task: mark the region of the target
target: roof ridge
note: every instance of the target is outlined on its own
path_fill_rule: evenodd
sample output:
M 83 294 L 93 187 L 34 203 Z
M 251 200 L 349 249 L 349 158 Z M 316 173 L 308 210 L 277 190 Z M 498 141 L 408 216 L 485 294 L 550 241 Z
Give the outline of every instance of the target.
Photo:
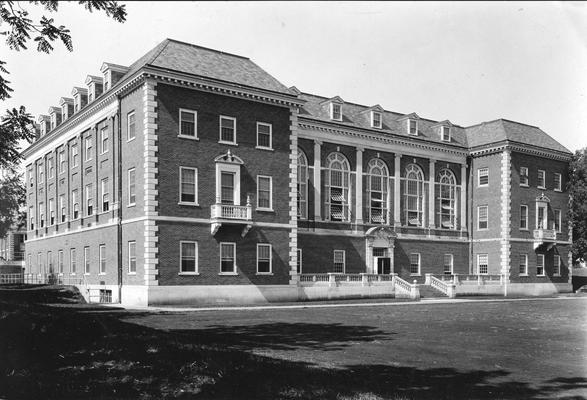
M 192 47 L 206 50 L 221 54 L 235 57 L 243 59 L 250 60 L 250 58 L 243 56 L 231 53 L 226 52 L 219 50 L 190 43 L 174 39 L 168 38 L 165 40 L 169 42 L 174 42 L 179 44 L 186 45 Z

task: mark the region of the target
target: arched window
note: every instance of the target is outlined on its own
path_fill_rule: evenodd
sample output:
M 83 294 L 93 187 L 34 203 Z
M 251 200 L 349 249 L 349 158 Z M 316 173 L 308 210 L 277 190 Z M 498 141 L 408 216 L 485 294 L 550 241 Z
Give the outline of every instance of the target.
M 308 163 L 307 158 L 303 150 L 298 148 L 298 159 L 297 180 L 298 204 L 297 202 L 298 210 L 298 218 L 307 219 L 308 190 Z
M 406 168 L 404 177 L 405 181 L 404 199 L 405 219 L 408 226 L 423 226 L 423 212 L 424 190 L 424 176 L 420 167 L 415 164 L 409 164 Z
M 331 153 L 327 158 L 325 172 L 326 204 L 327 208 L 328 218 L 333 221 L 348 221 L 350 216 L 349 213 L 349 163 L 345 156 L 339 153 Z
M 443 169 L 438 174 L 437 183 L 438 181 L 439 194 L 437 208 L 437 213 L 441 229 L 455 229 L 456 225 L 456 179 L 452 171 L 448 169 Z
M 381 224 L 387 224 L 388 209 L 387 205 L 388 193 L 388 183 L 389 177 L 388 168 L 382 160 L 375 158 L 368 163 L 367 187 L 369 214 L 369 219 L 370 223 Z

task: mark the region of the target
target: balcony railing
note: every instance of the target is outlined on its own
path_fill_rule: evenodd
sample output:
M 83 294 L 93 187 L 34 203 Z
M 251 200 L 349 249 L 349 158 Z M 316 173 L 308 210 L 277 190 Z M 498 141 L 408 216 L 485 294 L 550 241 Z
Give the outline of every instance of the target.
M 557 233 L 555 230 L 541 229 L 537 229 L 533 231 L 534 238 L 535 240 L 546 241 L 555 241 L 556 239 Z
M 252 221 L 252 206 L 250 205 L 241 206 L 237 205 L 221 204 L 215 204 L 211 206 L 211 219 L 216 220 L 220 219 L 237 220 Z

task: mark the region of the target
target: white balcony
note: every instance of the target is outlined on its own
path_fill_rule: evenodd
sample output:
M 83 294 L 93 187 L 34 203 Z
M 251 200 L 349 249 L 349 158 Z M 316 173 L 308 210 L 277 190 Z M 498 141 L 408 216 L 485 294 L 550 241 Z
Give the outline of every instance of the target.
M 534 241 L 534 247 L 535 249 L 544 243 L 554 244 L 555 241 L 556 243 L 557 233 L 555 230 L 543 229 L 537 229 L 533 231 Z
M 223 224 L 230 225 L 244 225 L 242 236 L 244 237 L 248 231 L 252 226 L 252 207 L 250 203 L 244 206 L 227 204 L 219 204 L 219 203 L 211 205 L 211 232 L 213 236 Z

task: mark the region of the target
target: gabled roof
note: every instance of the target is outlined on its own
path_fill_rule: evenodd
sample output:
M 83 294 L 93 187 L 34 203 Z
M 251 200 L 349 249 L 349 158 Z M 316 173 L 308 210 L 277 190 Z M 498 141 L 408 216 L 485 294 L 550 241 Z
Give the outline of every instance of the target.
M 418 120 L 421 118 L 416 114 L 418 113 L 413 112 L 413 113 L 402 115 L 399 119 L 398 117 L 398 121 L 402 121 L 407 119 L 411 119 Z
M 570 151 L 539 128 L 534 126 L 504 119 L 499 119 L 489 122 L 484 122 L 480 124 L 465 128 L 466 133 L 469 145 L 472 148 L 506 140 L 513 142 L 530 145 L 567 153 L 571 153 Z
M 170 39 L 166 39 L 155 47 L 130 66 L 129 70 L 121 80 L 123 80 L 145 66 L 150 66 L 167 70 L 185 73 L 225 82 L 291 95 L 295 95 L 290 90 L 248 58 Z
M 327 99 L 326 99 L 319 104 L 335 103 L 340 104 L 344 104 L 344 100 L 340 97 L 338 95 L 331 98 Z

